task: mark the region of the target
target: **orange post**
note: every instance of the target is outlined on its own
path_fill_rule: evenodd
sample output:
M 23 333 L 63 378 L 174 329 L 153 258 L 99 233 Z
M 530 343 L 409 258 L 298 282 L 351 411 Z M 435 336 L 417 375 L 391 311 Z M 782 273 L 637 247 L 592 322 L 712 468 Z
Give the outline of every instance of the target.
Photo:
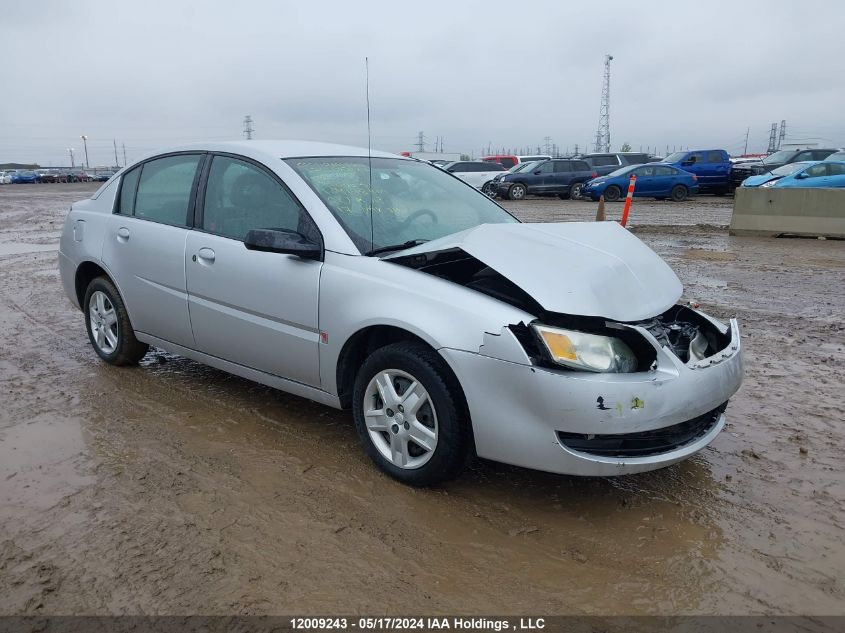
M 636 175 L 632 174 L 629 181 L 629 185 L 622 216 L 621 226 L 625 227 L 627 222 L 632 201 L 636 180 Z

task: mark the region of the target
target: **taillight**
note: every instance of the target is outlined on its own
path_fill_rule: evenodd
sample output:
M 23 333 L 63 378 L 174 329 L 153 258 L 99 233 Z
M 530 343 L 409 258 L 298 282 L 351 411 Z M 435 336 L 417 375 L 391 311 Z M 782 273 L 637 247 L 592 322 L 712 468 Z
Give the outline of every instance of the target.
M 594 171 L 591 175 L 592 178 L 596 178 L 598 177 L 598 173 Z
M 695 181 L 699 180 L 698 179 L 697 175 L 693 174 L 692 173 L 693 180 Z

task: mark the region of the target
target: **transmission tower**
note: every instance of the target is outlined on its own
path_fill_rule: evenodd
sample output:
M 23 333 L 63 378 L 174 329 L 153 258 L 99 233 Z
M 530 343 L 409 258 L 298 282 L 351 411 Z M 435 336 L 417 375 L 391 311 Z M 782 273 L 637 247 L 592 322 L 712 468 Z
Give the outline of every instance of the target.
M 424 152 L 425 150 L 425 144 L 424 133 L 425 132 L 422 131 L 418 132 L 418 138 L 416 144 L 417 147 L 419 152 Z
M 786 131 L 786 124 L 785 120 L 781 120 L 778 138 L 777 149 L 780 150 L 782 144 L 785 139 Z
M 252 140 L 254 130 L 252 117 L 250 115 L 246 115 L 244 119 L 243 126 L 243 133 L 244 137 L 248 140 Z
M 610 96 L 610 63 L 613 59 L 612 55 L 606 53 L 605 58 L 599 122 L 596 134 L 595 149 L 596 152 L 609 152 L 611 143 L 609 122 Z
M 766 152 L 770 154 L 777 151 L 777 123 L 772 123 L 771 126 L 769 144 Z

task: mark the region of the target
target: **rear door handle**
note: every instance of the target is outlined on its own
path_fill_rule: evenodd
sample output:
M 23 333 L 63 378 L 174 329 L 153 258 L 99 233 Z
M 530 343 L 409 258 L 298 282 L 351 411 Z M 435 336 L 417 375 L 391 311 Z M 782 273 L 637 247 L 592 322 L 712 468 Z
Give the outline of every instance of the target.
M 206 247 L 202 247 L 194 257 L 194 261 L 197 261 L 197 256 L 201 261 L 201 263 L 208 264 L 214 263 L 215 259 L 215 252 L 211 249 Z

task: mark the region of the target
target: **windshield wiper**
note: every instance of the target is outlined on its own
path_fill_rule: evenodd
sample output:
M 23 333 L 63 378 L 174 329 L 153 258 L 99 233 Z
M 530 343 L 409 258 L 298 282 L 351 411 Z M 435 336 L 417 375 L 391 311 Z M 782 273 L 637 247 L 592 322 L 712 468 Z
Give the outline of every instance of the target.
M 413 239 L 400 244 L 390 245 L 369 250 L 365 254 L 366 256 L 370 256 L 393 251 L 401 250 L 422 244 L 430 241 L 426 239 Z

